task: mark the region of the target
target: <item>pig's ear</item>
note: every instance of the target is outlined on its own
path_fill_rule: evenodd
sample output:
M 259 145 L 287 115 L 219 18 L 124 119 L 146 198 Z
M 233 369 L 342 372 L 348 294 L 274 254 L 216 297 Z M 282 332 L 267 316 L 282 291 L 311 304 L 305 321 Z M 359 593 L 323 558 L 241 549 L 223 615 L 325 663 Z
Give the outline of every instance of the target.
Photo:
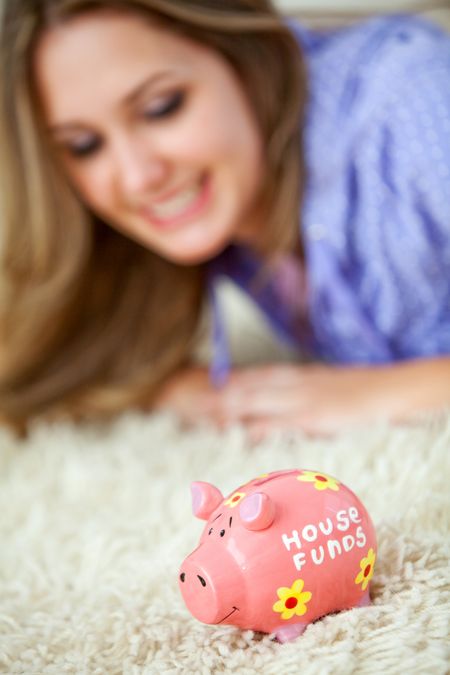
M 192 507 L 194 515 L 200 519 L 207 520 L 215 509 L 223 500 L 223 496 L 219 490 L 214 486 L 206 482 L 199 481 L 191 483 Z
M 268 528 L 273 522 L 275 514 L 275 505 L 269 496 L 263 493 L 257 492 L 243 499 L 239 506 L 239 516 L 245 528 L 252 530 L 260 530 Z

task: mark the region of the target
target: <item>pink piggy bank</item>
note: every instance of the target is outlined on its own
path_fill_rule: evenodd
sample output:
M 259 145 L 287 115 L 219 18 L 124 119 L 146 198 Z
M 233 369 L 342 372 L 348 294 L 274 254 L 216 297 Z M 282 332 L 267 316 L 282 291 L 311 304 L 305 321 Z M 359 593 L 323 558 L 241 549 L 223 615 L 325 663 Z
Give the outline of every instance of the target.
M 300 636 L 309 623 L 328 613 L 370 604 L 369 583 L 373 575 L 376 555 L 376 537 L 373 525 L 365 508 L 353 492 L 336 479 L 321 472 L 305 470 L 276 471 L 259 477 L 240 487 L 225 499 L 219 490 L 207 482 L 192 483 L 193 512 L 197 517 L 207 521 L 198 546 L 183 562 L 179 576 L 179 586 L 188 610 L 199 620 L 208 624 L 230 624 L 241 628 L 274 634 L 281 643 Z

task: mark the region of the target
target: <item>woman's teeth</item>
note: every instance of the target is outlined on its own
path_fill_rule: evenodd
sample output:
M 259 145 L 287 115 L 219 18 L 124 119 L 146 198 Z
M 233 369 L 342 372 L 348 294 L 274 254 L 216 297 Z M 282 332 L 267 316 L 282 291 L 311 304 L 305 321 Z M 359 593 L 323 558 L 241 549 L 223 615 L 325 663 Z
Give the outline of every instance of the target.
M 151 211 L 154 216 L 160 219 L 169 219 L 181 215 L 191 207 L 199 196 L 202 186 L 199 182 L 198 184 L 190 187 L 184 190 L 173 197 L 157 204 L 153 203 L 151 207 Z

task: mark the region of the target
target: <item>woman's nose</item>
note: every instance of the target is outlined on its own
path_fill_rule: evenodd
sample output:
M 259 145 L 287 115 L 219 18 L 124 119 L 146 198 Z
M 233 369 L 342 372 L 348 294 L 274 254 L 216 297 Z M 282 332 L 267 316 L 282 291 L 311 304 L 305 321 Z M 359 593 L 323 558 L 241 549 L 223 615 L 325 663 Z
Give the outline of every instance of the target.
M 121 190 L 125 195 L 134 196 L 138 196 L 160 188 L 164 183 L 170 172 L 170 164 L 161 154 L 141 143 L 129 143 L 123 146 L 116 153 L 114 160 L 116 165 L 116 175 L 120 185 Z

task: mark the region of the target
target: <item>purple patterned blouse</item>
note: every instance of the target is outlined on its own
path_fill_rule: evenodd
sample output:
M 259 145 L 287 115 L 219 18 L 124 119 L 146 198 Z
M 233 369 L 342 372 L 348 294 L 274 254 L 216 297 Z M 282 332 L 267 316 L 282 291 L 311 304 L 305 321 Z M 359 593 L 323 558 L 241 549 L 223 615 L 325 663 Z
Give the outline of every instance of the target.
M 230 366 L 225 327 L 214 287 L 219 276 L 226 275 L 247 292 L 262 309 L 278 336 L 312 357 L 334 363 L 385 363 L 404 359 L 450 353 L 450 35 L 422 19 L 403 15 L 373 19 L 364 23 L 325 33 L 311 32 L 295 23 L 291 25 L 305 54 L 309 77 L 310 94 L 304 138 L 308 176 L 301 216 L 301 233 L 306 253 L 306 270 L 294 274 L 290 260 L 261 291 L 251 283 L 261 265 L 248 248 L 232 245 L 210 264 L 210 289 L 213 305 L 213 361 L 210 372 L 216 384 L 224 380 Z M 295 284 L 301 297 L 306 286 L 308 303 L 296 295 Z

